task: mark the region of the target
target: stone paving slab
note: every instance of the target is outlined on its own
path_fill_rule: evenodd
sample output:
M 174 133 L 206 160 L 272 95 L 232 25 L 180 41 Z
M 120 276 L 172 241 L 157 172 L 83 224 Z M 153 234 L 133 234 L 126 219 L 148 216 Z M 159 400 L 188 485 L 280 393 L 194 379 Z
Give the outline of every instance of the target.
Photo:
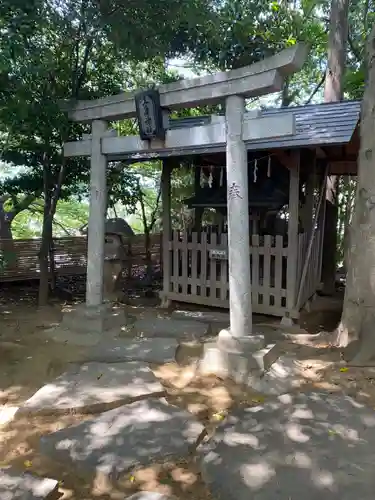
M 209 448 L 204 449 L 205 455 L 202 461 L 203 476 L 214 497 L 229 500 L 298 500 L 302 498 L 306 500 L 332 499 L 339 500 L 373 500 L 375 488 L 374 462 L 375 458 L 375 411 L 366 408 L 343 394 L 310 393 L 306 394 L 284 394 L 260 406 L 235 410 L 218 428 Z
M 299 363 L 293 356 L 283 355 L 276 360 L 275 360 L 262 377 L 252 376 L 247 384 L 257 391 L 264 394 L 276 396 L 294 390 L 302 385 L 305 379 L 304 376 L 304 366 Z
M 207 323 L 229 324 L 230 321 L 229 312 L 211 311 L 194 311 L 180 310 L 176 310 L 171 313 L 171 319 L 188 320 L 194 320 Z
M 118 339 L 102 342 L 89 350 L 85 356 L 87 360 L 111 363 L 122 361 L 143 361 L 153 363 L 165 363 L 175 361 L 176 352 L 178 345 L 178 341 L 172 338 L 157 338 L 157 339 L 140 338 L 138 339 Z
M 13 420 L 15 416 L 19 409 L 19 407 L 11 406 L 3 406 L 0 410 L 0 427 L 6 425 Z
M 146 364 L 142 362 L 132 362 L 109 364 L 92 362 L 83 364 L 79 367 L 73 367 L 68 371 L 36 392 L 20 409 L 19 413 L 38 414 L 58 414 L 73 411 L 79 413 L 89 413 L 103 411 L 116 407 L 135 399 L 149 395 L 160 395 L 164 393 L 163 387 Z
M 161 493 L 155 492 L 142 491 L 132 495 L 125 500 L 176 500 L 175 497 Z
M 106 475 L 110 478 L 116 479 L 120 473 L 127 471 L 137 464 L 146 465 L 154 460 L 162 459 L 172 456 L 187 456 L 204 428 L 189 412 L 168 404 L 164 399 L 151 398 L 126 405 L 104 413 L 93 419 L 42 437 L 40 444 L 41 452 L 49 456 L 56 461 L 72 466 L 79 472 L 92 476 L 98 473 Z
M 55 480 L 47 478 L 40 478 L 27 473 L 20 473 L 9 468 L 0 469 L 0 500 L 39 500 L 48 498 L 53 493 L 58 491 L 58 482 Z
M 148 338 L 161 337 L 185 340 L 199 339 L 207 335 L 210 329 L 208 324 L 193 320 L 191 321 L 177 320 L 166 318 L 142 318 L 136 320 L 134 324 L 130 325 L 122 330 L 120 336 L 123 337 L 135 336 Z

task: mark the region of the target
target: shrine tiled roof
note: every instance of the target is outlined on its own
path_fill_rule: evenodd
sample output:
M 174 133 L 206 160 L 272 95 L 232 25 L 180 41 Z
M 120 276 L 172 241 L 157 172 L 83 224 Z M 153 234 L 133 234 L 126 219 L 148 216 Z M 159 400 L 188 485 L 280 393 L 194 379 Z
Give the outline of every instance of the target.
M 261 111 L 259 117 L 264 117 L 274 115 L 295 115 L 296 131 L 295 135 L 269 139 L 269 137 L 266 141 L 260 140 L 247 141 L 248 149 L 259 149 L 284 148 L 315 145 L 321 145 L 344 144 L 349 142 L 359 121 L 361 101 L 341 101 L 343 102 L 317 104 L 311 105 L 268 109 Z M 210 116 L 199 116 L 180 119 L 171 120 L 170 125 L 170 129 L 190 127 L 209 124 L 211 120 Z
M 290 115 L 295 115 L 295 134 L 287 136 L 246 141 L 247 150 L 267 150 L 279 148 L 284 149 L 315 146 L 320 147 L 338 145 L 343 145 L 349 143 L 359 123 L 361 103 L 360 101 L 343 101 L 334 103 L 327 103 L 299 106 L 294 106 L 263 110 L 259 112 L 259 117 Z M 225 145 L 208 146 L 191 148 L 181 148 L 165 151 L 159 151 L 150 155 L 150 157 L 159 157 L 197 155 L 225 152 Z M 175 129 L 187 128 L 211 124 L 212 116 L 195 116 L 179 119 L 170 120 L 169 129 Z M 137 161 L 145 159 L 138 156 Z

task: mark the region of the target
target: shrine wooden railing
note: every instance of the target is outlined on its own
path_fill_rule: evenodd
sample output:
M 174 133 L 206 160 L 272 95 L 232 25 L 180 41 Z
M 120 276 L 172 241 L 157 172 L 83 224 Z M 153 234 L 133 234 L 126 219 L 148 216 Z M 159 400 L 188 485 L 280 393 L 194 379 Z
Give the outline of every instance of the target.
M 0 250 L 7 250 L 11 257 L 10 262 L 0 266 L 0 282 L 19 281 L 39 278 L 39 266 L 38 255 L 41 244 L 41 239 L 18 239 L 13 241 L 7 240 L 1 240 L 0 245 Z M 54 256 L 56 273 L 59 275 L 71 275 L 84 274 L 86 270 L 87 240 L 86 237 L 73 237 L 54 238 Z M 140 266 L 146 264 L 146 257 L 145 238 L 143 234 L 131 236 L 131 256 L 129 261 L 132 266 Z M 161 264 L 161 234 L 152 234 L 150 248 L 152 262 L 156 264 Z
M 218 234 L 207 232 L 182 232 L 174 231 L 170 243 L 169 251 L 171 275 L 170 280 L 170 289 L 162 292 L 171 300 L 193 303 L 202 305 L 227 308 L 229 304 L 229 285 L 227 253 L 228 249 L 227 233 Z M 252 306 L 255 313 L 264 314 L 283 315 L 286 308 L 286 283 L 287 251 L 286 240 L 281 236 L 267 236 L 252 235 L 249 255 L 251 264 L 252 284 Z

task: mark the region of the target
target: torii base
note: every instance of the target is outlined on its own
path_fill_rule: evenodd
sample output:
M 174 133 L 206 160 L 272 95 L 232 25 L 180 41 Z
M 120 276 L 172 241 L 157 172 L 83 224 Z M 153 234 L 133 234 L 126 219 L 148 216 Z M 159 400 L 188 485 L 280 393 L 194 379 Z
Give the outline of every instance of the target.
M 246 337 L 239 338 L 232 336 L 229 329 L 221 330 L 216 341 L 205 344 L 203 356 L 200 362 L 200 373 L 203 375 L 214 375 L 223 379 L 230 379 L 239 384 L 251 387 L 254 381 L 259 379 L 271 366 L 278 358 L 280 353 L 277 344 L 266 344 L 264 335 L 250 335 Z
M 133 322 L 123 309 L 113 307 L 111 303 L 104 303 L 99 306 L 91 307 L 84 304 L 79 305 L 64 311 L 62 321 L 58 326 L 46 331 L 48 337 L 57 342 L 67 343 L 79 346 L 92 346 L 102 341 L 104 336 L 107 338 L 114 338 L 120 335 L 122 330 L 127 326 Z

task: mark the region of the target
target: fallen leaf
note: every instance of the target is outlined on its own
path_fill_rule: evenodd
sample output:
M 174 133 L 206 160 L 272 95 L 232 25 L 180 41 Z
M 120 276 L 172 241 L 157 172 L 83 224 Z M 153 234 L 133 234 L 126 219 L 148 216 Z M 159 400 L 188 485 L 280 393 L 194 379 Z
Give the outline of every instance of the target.
M 339 371 L 342 372 L 347 372 L 348 370 L 348 368 L 346 367 L 342 367 L 342 369 L 341 367 Z
M 221 421 L 225 419 L 225 413 L 219 412 L 217 413 L 215 413 L 211 416 L 216 420 Z
M 29 467 L 28 468 L 32 466 L 32 462 L 29 460 L 28 460 L 24 461 L 24 463 L 25 467 Z
M 254 403 L 262 403 L 266 400 L 265 399 L 264 397 L 260 397 L 256 398 L 253 398 L 252 401 Z

